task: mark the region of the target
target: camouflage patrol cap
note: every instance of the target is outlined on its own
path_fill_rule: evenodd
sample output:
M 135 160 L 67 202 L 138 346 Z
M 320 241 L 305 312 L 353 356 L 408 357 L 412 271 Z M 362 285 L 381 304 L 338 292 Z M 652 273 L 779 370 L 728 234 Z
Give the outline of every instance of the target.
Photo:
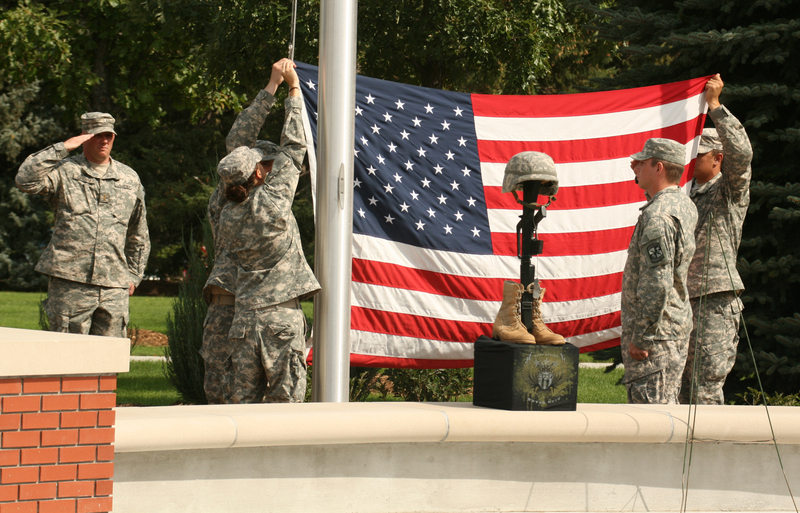
M 698 149 L 698 154 L 703 154 L 713 150 L 723 151 L 723 146 L 715 128 L 705 128 L 702 133 Z
M 97 134 L 109 132 L 116 134 L 114 127 L 115 119 L 110 114 L 99 112 L 89 112 L 81 115 L 81 128 L 83 133 L 92 134 Z
M 548 196 L 555 195 L 558 189 L 558 180 L 553 159 L 548 154 L 532 151 L 526 151 L 513 156 L 506 165 L 502 187 L 502 193 L 514 191 L 522 191 L 524 181 L 541 181 L 543 186 L 540 190 L 539 194 Z
M 255 148 L 262 151 L 264 155 L 261 161 L 267 161 L 272 160 L 276 158 L 280 150 L 280 146 L 270 141 L 262 140 L 258 140 L 256 143 Z
M 637 161 L 641 161 L 653 158 L 685 166 L 686 162 L 686 151 L 685 146 L 674 140 L 662 138 L 652 138 L 647 140 L 642 151 L 632 155 L 630 158 Z
M 264 154 L 261 150 L 245 146 L 241 146 L 236 148 L 219 162 L 217 171 L 221 179 L 226 185 L 231 186 L 244 184 L 250 177 L 254 171 L 258 163 L 264 159 Z

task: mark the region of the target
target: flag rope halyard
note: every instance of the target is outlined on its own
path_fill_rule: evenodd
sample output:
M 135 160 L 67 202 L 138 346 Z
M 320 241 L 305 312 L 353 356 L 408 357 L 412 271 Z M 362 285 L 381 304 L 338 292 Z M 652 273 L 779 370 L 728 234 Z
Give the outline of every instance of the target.
M 698 346 L 697 339 L 702 338 L 703 332 L 698 331 L 695 342 L 695 359 L 693 366 L 689 411 L 690 421 L 687 422 L 687 438 L 684 459 L 684 466 L 683 475 L 681 513 L 685 513 L 687 504 L 689 472 L 691 465 L 691 458 L 694 439 L 694 429 L 697 409 L 696 398 L 697 389 L 696 385 L 699 375 L 699 363 L 700 356 L 697 350 Z M 787 476 L 775 435 L 767 401 L 745 320 L 741 310 L 739 314 L 741 323 L 752 359 L 755 372 L 771 433 L 772 440 L 785 482 L 796 512 L 800 513 Z M 722 250 L 722 254 L 732 287 L 735 287 L 729 263 L 722 243 L 720 234 L 716 224 L 714 213 L 710 212 L 710 219 L 711 227 L 716 236 Z M 710 246 L 707 242 L 706 252 L 704 256 L 703 273 L 704 278 L 703 290 L 707 292 L 707 264 Z M 701 295 L 698 317 L 699 323 L 704 329 L 704 324 L 700 324 L 700 318 L 704 320 L 705 308 L 705 295 Z
M 298 0 L 293 0 L 292 10 L 291 29 L 291 38 L 289 46 L 288 57 L 289 60 L 294 61 L 295 42 L 296 28 L 296 24 L 297 6 Z

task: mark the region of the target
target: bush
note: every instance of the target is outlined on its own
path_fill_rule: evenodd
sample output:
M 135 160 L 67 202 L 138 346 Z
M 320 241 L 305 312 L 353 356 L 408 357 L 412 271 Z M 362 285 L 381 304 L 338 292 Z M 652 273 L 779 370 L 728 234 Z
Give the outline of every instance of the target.
M 207 404 L 204 388 L 204 362 L 199 352 L 202 346 L 204 322 L 207 310 L 202 292 L 213 263 L 204 258 L 201 250 L 190 235 L 189 243 L 185 248 L 188 258 L 188 266 L 187 273 L 179 288 L 179 295 L 173 303 L 173 313 L 168 313 L 166 322 L 168 341 L 166 356 L 165 374 L 170 382 L 178 391 L 184 402 L 195 404 Z M 205 248 L 212 247 L 210 226 L 206 219 L 204 227 Z

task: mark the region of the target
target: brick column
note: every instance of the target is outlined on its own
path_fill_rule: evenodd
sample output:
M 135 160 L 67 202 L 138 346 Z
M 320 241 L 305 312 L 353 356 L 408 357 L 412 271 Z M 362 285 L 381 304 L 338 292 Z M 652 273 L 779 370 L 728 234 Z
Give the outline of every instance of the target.
M 70 367 L 85 371 L 87 366 L 78 353 L 77 364 L 74 351 L 87 351 L 86 359 L 93 360 L 91 348 L 73 344 L 76 340 L 63 341 L 64 337 L 82 337 L 76 335 L 52 334 L 57 340 L 48 341 L 50 353 L 69 352 L 73 361 L 50 361 L 36 344 L 31 345 L 22 340 L 18 349 L 29 349 L 28 358 L 44 360 L 44 372 L 51 374 L 54 370 L 49 367 L 62 367 L 56 375 L 34 375 L 8 376 L 10 370 L 0 368 L 0 513 L 90 513 L 111 511 L 114 467 L 114 430 L 116 395 L 116 373 L 93 373 L 70 375 Z M 27 331 L 1 328 L 3 341 L 0 345 L 0 360 L 8 356 L 3 350 L 9 342 L 4 336 L 9 331 Z M 127 359 L 128 343 L 125 339 L 104 339 L 106 345 L 111 340 L 124 342 Z M 30 362 L 20 362 L 21 369 L 30 371 Z M 37 337 L 47 336 L 48 332 L 35 332 Z M 95 361 L 88 367 L 99 367 Z M 99 342 L 91 340 L 90 347 Z M 111 343 L 115 349 L 121 344 Z M 116 361 L 111 366 L 119 367 Z

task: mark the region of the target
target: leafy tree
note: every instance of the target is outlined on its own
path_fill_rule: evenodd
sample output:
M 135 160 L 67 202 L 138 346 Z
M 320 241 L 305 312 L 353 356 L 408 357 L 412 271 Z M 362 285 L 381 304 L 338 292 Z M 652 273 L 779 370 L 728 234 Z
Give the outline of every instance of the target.
M 800 361 L 797 350 L 800 345 L 800 287 L 800 239 L 794 236 L 800 226 L 798 211 L 798 164 L 800 153 L 800 54 L 800 0 L 619 0 L 610 8 L 593 0 L 583 0 L 579 5 L 596 16 L 594 28 L 603 38 L 620 44 L 620 58 L 631 66 L 602 84 L 616 88 L 649 85 L 720 73 L 726 84 L 721 100 L 742 122 L 748 131 L 754 150 L 751 206 L 744 228 L 744 236 L 739 253 L 738 267 L 747 288 L 742 297 L 746 307 L 745 315 L 762 379 L 768 393 L 797 391 L 800 386 Z M 744 339 L 739 347 L 739 359 L 724 389 L 728 398 L 755 385 L 752 357 Z

